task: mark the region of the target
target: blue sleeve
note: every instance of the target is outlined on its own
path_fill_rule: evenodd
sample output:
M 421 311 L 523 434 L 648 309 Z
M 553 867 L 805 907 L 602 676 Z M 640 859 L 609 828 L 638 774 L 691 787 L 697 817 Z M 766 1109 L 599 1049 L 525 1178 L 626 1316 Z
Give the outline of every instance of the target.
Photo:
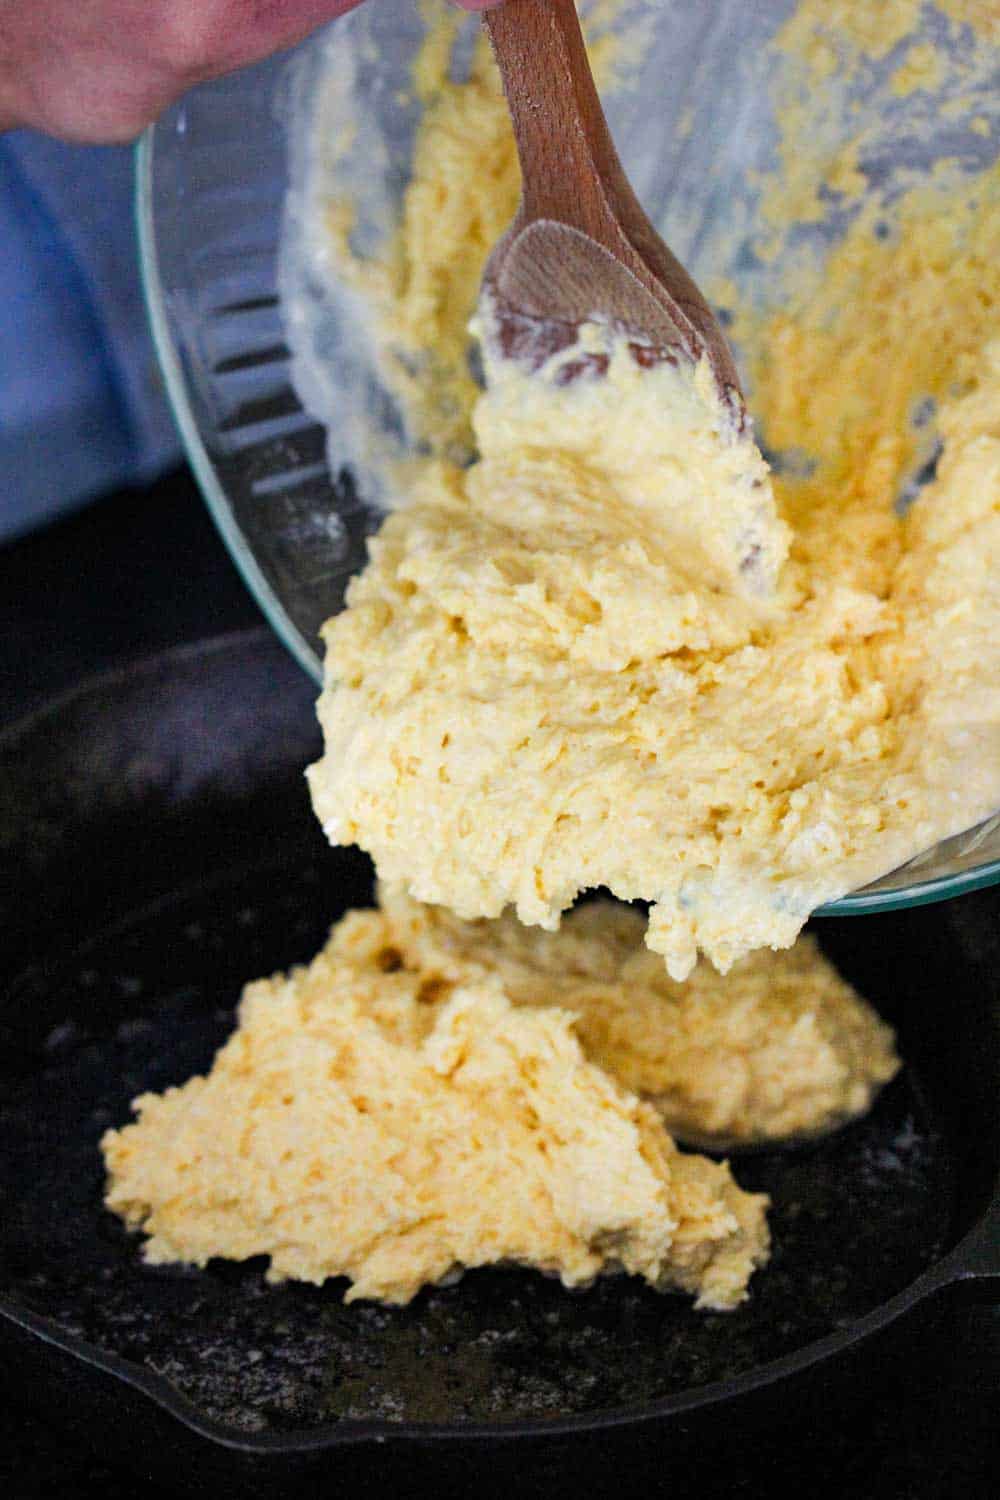
M 142 300 L 132 208 L 132 153 L 128 147 L 72 147 L 23 130 L 0 138 L 0 538 L 19 532 L 108 489 L 147 481 L 180 458 L 180 449 L 156 366 Z

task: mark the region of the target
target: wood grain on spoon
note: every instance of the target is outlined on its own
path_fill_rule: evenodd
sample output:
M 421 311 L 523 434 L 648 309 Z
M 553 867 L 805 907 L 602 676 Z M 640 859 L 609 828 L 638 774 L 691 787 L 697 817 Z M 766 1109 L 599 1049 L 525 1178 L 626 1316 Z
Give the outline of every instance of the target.
M 597 94 L 573 0 L 510 0 L 483 16 L 502 78 L 514 129 L 522 175 L 522 200 L 515 220 L 487 262 L 483 283 L 494 305 L 503 354 L 535 363 L 574 343 L 578 326 L 597 317 L 623 326 L 641 362 L 682 352 L 694 361 L 707 353 L 719 384 L 742 417 L 743 399 L 732 356 L 719 326 L 694 282 L 657 234 L 642 209 L 622 169 Z

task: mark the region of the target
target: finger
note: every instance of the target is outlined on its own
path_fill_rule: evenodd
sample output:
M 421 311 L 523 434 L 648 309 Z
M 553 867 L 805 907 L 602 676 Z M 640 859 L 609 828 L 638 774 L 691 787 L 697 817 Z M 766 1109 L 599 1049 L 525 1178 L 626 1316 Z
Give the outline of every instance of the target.
M 214 70 L 255 62 L 274 52 L 292 47 L 318 28 L 355 8 L 362 0 L 231 0 L 219 8 L 224 27 L 205 62 Z M 188 0 L 189 4 L 197 6 L 201 0 Z

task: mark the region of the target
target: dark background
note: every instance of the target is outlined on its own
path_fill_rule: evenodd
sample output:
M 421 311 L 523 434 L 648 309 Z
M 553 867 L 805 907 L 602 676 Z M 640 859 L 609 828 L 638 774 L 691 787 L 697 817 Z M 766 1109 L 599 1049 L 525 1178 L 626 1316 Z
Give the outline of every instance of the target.
M 216 534 L 187 470 L 179 470 L 146 491 L 124 491 L 0 550 L 0 724 L 8 722 L 88 676 L 110 666 L 181 643 L 261 623 L 261 617 Z M 1000 1310 L 956 1308 L 932 1357 L 872 1404 L 869 1421 L 835 1436 L 838 1459 L 816 1465 L 807 1437 L 797 1437 L 793 1412 L 781 1441 L 752 1474 L 743 1465 L 704 1498 L 757 1496 L 790 1487 L 808 1497 L 858 1497 L 862 1500 L 984 1500 L 998 1493 L 997 1415 L 1000 1403 Z M 131 1500 L 140 1490 L 134 1477 L 117 1475 L 67 1439 L 36 1412 L 12 1408 L 0 1411 L 0 1495 L 5 1500 Z M 339 1464 L 328 1492 L 351 1495 L 350 1480 Z M 669 1494 L 675 1486 L 651 1474 L 648 1492 Z M 144 1495 L 160 1495 L 151 1484 L 141 1486 Z

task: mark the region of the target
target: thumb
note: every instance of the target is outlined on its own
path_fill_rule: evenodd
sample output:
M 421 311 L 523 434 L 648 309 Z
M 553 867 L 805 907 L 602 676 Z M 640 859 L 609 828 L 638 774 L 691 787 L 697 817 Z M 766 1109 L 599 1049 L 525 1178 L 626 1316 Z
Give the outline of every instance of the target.
M 323 24 L 355 8 L 362 0 L 282 0 L 261 4 L 259 0 L 254 0 L 250 6 L 251 16 L 245 24 L 242 60 L 250 61 L 294 45 Z M 461 10 L 478 12 L 498 5 L 503 0 L 452 0 Z

